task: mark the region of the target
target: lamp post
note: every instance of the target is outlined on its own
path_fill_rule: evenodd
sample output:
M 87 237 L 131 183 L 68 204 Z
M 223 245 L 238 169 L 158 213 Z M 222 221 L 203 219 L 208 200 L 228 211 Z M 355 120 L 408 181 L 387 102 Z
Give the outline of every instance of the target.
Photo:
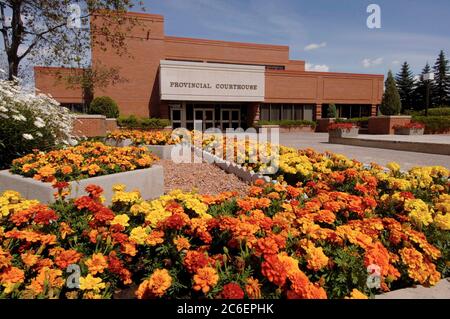
M 428 112 L 430 104 L 430 85 L 432 80 L 433 82 L 434 78 L 434 73 L 427 73 L 423 75 L 423 79 L 426 83 L 426 107 L 425 116 L 428 116 Z

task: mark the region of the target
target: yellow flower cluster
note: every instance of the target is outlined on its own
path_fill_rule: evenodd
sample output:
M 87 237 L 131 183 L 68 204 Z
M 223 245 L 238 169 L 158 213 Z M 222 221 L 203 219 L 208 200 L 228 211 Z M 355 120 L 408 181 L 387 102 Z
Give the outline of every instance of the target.
M 16 212 L 23 211 L 40 203 L 36 200 L 27 200 L 22 197 L 18 192 L 9 190 L 0 195 L 0 220 L 2 217 L 6 217 Z
M 435 225 L 439 228 L 443 230 L 450 230 L 450 195 L 448 194 L 442 194 L 437 200 L 434 207 L 435 209 L 436 214 L 434 220 Z
M 141 196 L 139 191 L 126 192 L 125 189 L 125 185 L 119 184 L 118 184 L 113 187 L 114 193 L 113 197 L 112 198 L 112 203 L 117 204 L 119 204 L 118 203 L 131 205 L 141 200 Z
M 427 226 L 433 222 L 432 214 L 427 204 L 419 199 L 406 199 L 404 206 L 405 211 L 409 212 L 409 216 L 413 222 L 419 226 L 423 226 L 421 225 Z

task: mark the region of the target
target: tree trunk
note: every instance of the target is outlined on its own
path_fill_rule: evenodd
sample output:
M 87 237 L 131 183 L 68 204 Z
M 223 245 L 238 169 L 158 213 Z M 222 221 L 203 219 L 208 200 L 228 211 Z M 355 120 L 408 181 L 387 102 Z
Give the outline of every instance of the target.
M 17 57 L 8 56 L 8 65 L 9 67 L 8 78 L 10 81 L 14 80 L 14 78 L 18 76 L 19 59 Z

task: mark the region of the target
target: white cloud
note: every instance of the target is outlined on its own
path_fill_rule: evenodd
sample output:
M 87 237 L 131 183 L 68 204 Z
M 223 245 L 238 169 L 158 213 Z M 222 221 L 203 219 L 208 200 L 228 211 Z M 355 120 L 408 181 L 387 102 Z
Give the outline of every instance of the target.
M 305 68 L 306 71 L 324 72 L 329 72 L 330 69 L 328 65 L 322 64 L 323 65 L 317 64 L 306 63 Z
M 362 64 L 364 68 L 368 68 L 380 65 L 383 63 L 383 59 L 382 57 L 374 59 L 366 58 L 362 60 Z
M 392 61 L 392 65 L 399 65 L 400 63 L 401 62 L 397 60 L 393 60 L 395 61 Z
M 323 48 L 327 46 L 327 43 L 325 42 L 324 42 L 317 44 L 318 43 L 313 43 L 306 46 L 305 46 L 304 50 L 307 51 L 315 50 L 321 48 Z

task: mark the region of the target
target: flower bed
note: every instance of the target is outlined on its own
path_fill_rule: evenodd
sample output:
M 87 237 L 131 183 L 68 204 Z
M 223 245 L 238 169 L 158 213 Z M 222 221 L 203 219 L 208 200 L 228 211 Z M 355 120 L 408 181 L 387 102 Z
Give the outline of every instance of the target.
M 359 131 L 359 127 L 356 126 L 352 123 L 330 123 L 328 126 L 329 137 L 332 138 L 338 138 L 355 137 L 357 136 Z
M 396 135 L 423 135 L 425 130 L 425 125 L 421 123 L 415 122 L 411 122 L 406 124 L 400 125 L 396 125 L 394 126 L 394 130 Z
M 448 171 L 442 168 L 417 168 L 403 174 L 394 162 L 388 172 L 375 165 L 366 169 L 360 164 L 341 157 L 309 152 L 311 166 L 308 182 L 293 186 L 257 181 L 245 198 L 236 198 L 232 192 L 215 196 L 204 196 L 176 191 L 149 202 L 143 201 L 138 192 L 126 192 L 122 186 L 116 186 L 112 205 L 109 209 L 100 203 L 101 189 L 92 185 L 87 188 L 89 195 L 73 200 L 63 199 L 65 189 L 59 189 L 60 199 L 50 207 L 25 200 L 18 193 L 6 192 L 0 198 L 0 239 L 0 295 L 9 298 L 111 298 L 117 290 L 127 289 L 134 283 L 138 285 L 135 296 L 141 298 L 361 298 L 386 291 L 416 284 L 433 285 L 442 277 L 449 276 L 450 214 Z M 81 275 L 79 289 L 66 287 L 67 269 L 72 264 L 80 265 Z M 368 285 L 368 269 L 379 269 L 379 286 Z
M 128 147 L 120 148 L 108 146 L 98 142 L 85 142 L 73 147 L 47 152 L 35 152 L 13 161 L 10 172 L 44 182 L 65 181 L 70 181 L 83 179 L 97 176 L 106 175 L 151 167 L 156 158 L 143 147 Z

